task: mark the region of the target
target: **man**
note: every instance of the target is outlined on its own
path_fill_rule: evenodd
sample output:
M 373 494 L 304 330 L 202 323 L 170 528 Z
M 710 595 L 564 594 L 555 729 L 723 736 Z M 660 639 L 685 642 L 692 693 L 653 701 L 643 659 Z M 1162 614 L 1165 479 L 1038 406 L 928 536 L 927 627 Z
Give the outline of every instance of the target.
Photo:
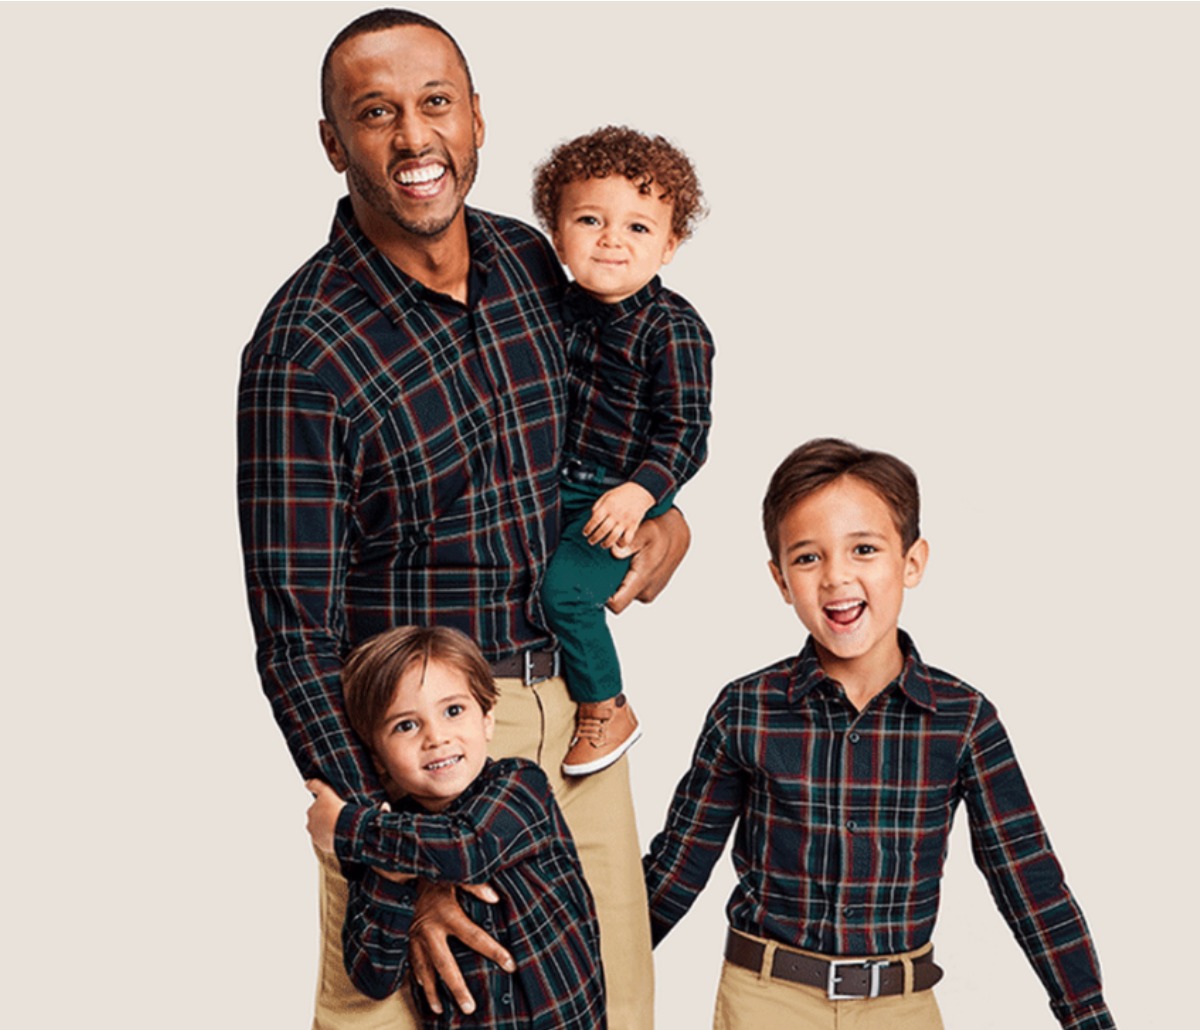
M 558 769 L 573 729 L 573 712 L 537 602 L 542 573 L 558 537 L 557 470 L 565 401 L 558 330 L 559 266 L 547 241 L 520 223 L 465 207 L 485 128 L 466 62 L 453 39 L 437 24 L 407 11 L 376 11 L 353 22 L 333 41 L 323 66 L 321 139 L 334 170 L 346 173 L 350 196 L 339 204 L 329 242 L 273 298 L 244 357 L 239 406 L 239 496 L 247 580 L 263 685 L 303 777 L 321 777 L 344 797 L 378 800 L 383 796 L 366 754 L 344 721 L 339 682 L 342 657 L 355 643 L 396 624 L 451 624 L 478 640 L 500 682 L 493 753 L 534 758 L 547 770 L 574 836 L 598 906 L 612 1027 L 649 1027 L 653 1016 L 649 933 L 626 763 L 578 782 L 564 782 Z M 340 934 L 346 887 L 333 861 L 322 864 L 323 950 L 316 1027 L 415 1027 L 405 996 L 374 1003 L 353 991 L 342 968 Z M 639 532 L 633 569 L 611 604 L 615 609 L 656 596 L 687 549 L 688 529 L 674 510 Z M 483 949 L 476 931 L 458 926 L 424 895 L 413 924 L 413 973 L 429 995 L 435 962 L 462 1003 L 464 991 L 445 962 L 447 929 Z

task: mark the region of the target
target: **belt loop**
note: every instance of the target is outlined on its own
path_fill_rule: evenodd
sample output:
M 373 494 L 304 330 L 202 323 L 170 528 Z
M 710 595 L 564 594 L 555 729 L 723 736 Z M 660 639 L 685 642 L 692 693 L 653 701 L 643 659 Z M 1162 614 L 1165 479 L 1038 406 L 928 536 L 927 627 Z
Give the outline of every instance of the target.
M 914 981 L 914 973 L 913 962 L 910 953 L 905 953 L 901 958 L 903 970 L 903 996 L 908 997 L 913 993 Z
M 777 945 L 775 941 L 768 939 L 765 943 L 761 966 L 759 972 L 758 977 L 760 981 L 769 981 L 772 977 L 773 966 Z

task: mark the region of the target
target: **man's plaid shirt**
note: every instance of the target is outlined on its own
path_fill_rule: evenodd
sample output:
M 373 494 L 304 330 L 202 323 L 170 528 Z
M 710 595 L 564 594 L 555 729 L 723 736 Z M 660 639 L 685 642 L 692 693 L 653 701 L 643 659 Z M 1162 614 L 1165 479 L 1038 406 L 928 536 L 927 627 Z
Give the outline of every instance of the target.
M 910 639 L 900 634 L 906 664 L 900 676 L 859 713 L 821 669 L 811 639 L 799 656 L 727 685 L 708 714 L 690 769 L 677 788 L 665 825 L 644 861 L 655 943 L 667 934 L 700 893 L 736 824 L 732 857 L 739 878 L 726 910 L 736 930 L 830 956 L 870 956 L 913 951 L 931 940 L 952 819 L 960 799 L 966 802 L 975 858 L 1003 915 L 1043 983 L 1060 1024 L 1078 1030 L 1106 1030 L 1115 1026 L 1102 997 L 1098 963 L 1084 918 L 1066 884 L 994 706 L 968 684 L 922 663 Z
M 489 659 L 548 644 L 538 602 L 542 571 L 558 540 L 557 476 L 566 404 L 561 336 L 562 270 L 545 238 L 518 222 L 467 208 L 471 261 L 469 301 L 465 306 L 401 273 L 361 234 L 346 198 L 340 203 L 328 243 L 273 297 L 243 358 L 239 400 L 239 506 L 247 583 L 264 689 L 302 774 L 321 777 L 347 798 L 378 797 L 376 777 L 340 711 L 342 657 L 355 643 L 397 624 L 451 624 L 479 642 Z
M 511 974 L 462 945 L 452 947 L 478 1008 L 465 1017 L 442 987 L 443 1015 L 437 1016 L 425 1006 L 423 991 L 413 986 L 426 1028 L 477 1027 L 492 1030 L 603 1030 L 605 1024 L 604 984 L 594 908 L 571 836 L 543 771 L 528 760 L 506 759 L 488 764 L 467 790 L 442 813 L 428 813 L 411 803 L 391 814 L 375 808 L 347 805 L 339 817 L 335 844 L 340 859 L 370 866 L 361 881 L 352 880 L 343 935 L 346 966 L 354 985 L 372 997 L 383 998 L 399 990 L 407 968 L 408 942 L 415 888 L 376 875 L 374 867 L 454 883 L 491 883 L 502 897 L 498 905 L 487 905 L 461 893 L 467 911 L 511 953 L 518 969 Z

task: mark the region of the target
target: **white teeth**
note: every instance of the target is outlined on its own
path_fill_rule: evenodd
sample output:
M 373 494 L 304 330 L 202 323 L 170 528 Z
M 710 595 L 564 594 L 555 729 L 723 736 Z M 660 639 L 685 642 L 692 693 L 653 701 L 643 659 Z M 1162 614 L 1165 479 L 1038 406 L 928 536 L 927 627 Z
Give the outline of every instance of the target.
M 438 770 L 449 767 L 454 764 L 459 760 L 458 756 L 454 756 L 443 760 L 428 764 L 425 768 L 429 770 Z
M 848 601 L 846 602 L 841 602 L 825 606 L 827 610 L 837 612 L 848 611 L 860 606 L 864 602 L 858 601 Z
M 445 174 L 445 166 L 437 164 L 406 170 L 400 172 L 398 177 L 401 184 L 408 185 L 417 185 L 435 181 Z

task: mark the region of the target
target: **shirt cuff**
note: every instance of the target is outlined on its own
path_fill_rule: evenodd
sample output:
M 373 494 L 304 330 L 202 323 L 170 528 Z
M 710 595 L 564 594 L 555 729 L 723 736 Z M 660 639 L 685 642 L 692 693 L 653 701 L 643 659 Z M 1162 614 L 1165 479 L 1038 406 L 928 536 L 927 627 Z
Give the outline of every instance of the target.
M 1084 1005 L 1064 1005 L 1052 1004 L 1052 1008 L 1061 1026 L 1066 1030 L 1115 1030 L 1116 1026 L 1114 1019 L 1102 998 Z
M 656 503 L 661 501 L 676 487 L 676 481 L 664 467 L 655 463 L 643 462 L 629 479 L 646 489 L 653 497 Z
M 343 862 L 365 862 L 362 856 L 366 827 L 372 817 L 377 813 L 376 809 L 348 803 L 339 812 L 334 831 L 334 852 L 337 858 Z

